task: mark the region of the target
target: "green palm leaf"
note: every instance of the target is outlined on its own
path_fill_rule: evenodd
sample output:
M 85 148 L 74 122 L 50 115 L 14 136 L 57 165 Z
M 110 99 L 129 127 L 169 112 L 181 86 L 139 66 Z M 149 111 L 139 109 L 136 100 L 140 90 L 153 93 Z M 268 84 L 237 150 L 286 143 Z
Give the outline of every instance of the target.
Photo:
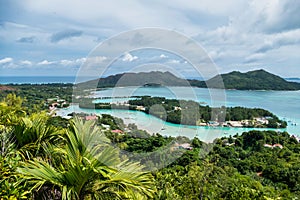
M 79 119 L 75 119 L 71 125 L 70 129 L 64 133 L 62 137 L 66 145 L 55 147 L 50 147 L 53 154 L 51 158 L 54 158 L 60 161 L 51 161 L 47 162 L 42 160 L 35 159 L 24 163 L 24 166 L 19 168 L 18 171 L 24 178 L 34 185 L 33 190 L 38 191 L 45 186 L 55 186 L 60 188 L 62 199 L 136 199 L 142 197 L 152 197 L 154 191 L 153 186 L 153 177 L 150 173 L 141 172 L 142 168 L 138 163 L 131 163 L 127 161 L 120 163 L 118 150 L 112 147 L 102 131 L 92 122 L 84 122 Z

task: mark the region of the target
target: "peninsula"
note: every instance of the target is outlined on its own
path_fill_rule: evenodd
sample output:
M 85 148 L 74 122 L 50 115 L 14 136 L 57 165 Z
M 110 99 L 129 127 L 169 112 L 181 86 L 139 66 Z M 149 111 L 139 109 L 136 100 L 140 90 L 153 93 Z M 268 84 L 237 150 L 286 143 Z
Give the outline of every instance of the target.
M 177 124 L 187 125 L 206 126 L 240 127 L 257 128 L 286 128 L 287 124 L 286 122 L 281 120 L 274 114 L 266 110 L 259 108 L 231 107 L 225 108 L 226 107 L 214 108 L 207 106 L 203 106 L 194 101 L 171 99 L 167 99 L 163 97 L 157 97 L 143 96 L 135 99 L 120 103 L 93 103 L 93 99 L 82 99 L 78 106 L 81 108 L 110 109 L 126 109 L 144 112 L 159 118 L 165 121 Z

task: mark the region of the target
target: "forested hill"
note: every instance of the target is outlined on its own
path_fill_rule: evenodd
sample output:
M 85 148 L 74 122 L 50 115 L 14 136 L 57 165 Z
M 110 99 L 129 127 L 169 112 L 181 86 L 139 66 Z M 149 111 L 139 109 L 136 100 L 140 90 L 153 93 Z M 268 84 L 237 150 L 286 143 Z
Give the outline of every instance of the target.
M 245 73 L 235 71 L 225 74 L 218 75 L 206 81 L 194 80 L 187 80 L 177 77 L 169 72 L 151 71 L 153 72 L 126 73 L 118 74 L 85 82 L 83 83 L 79 83 L 78 86 L 84 88 L 100 88 L 120 86 L 191 86 L 205 88 L 208 86 L 212 88 L 218 88 L 225 87 L 225 89 L 250 90 L 300 90 L 300 83 L 293 82 L 289 82 L 280 77 L 261 69 L 261 70 L 250 71 Z M 219 83 L 223 80 L 224 85 Z
M 84 87 L 86 87 L 85 88 L 90 86 L 95 87 L 97 84 L 97 88 L 100 88 L 120 86 L 187 86 L 189 85 L 188 81 L 185 80 L 177 77 L 171 73 L 170 72 L 152 71 L 150 72 L 129 73 L 125 73 L 113 75 L 107 77 L 89 81 L 82 83 L 79 84 L 79 86 Z
M 223 79 L 224 85 L 226 89 L 249 90 L 300 90 L 300 83 L 293 82 L 289 82 L 280 77 L 261 69 L 261 70 L 250 71 L 245 73 L 243 73 L 236 71 L 231 72 L 227 74 L 218 75 L 208 80 L 207 83 L 211 86 L 209 87 L 214 87 L 214 86 L 216 82 L 220 77 Z M 218 88 L 218 85 L 216 85 L 216 88 Z

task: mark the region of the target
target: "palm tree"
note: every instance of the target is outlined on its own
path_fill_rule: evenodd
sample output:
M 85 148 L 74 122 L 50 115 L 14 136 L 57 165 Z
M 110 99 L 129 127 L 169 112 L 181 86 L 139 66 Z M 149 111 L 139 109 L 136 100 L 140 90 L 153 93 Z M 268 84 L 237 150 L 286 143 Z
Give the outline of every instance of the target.
M 12 126 L 12 130 L 14 135 L 15 140 L 16 148 L 23 157 L 25 161 L 25 159 L 30 159 L 37 156 L 42 157 L 47 156 L 51 153 L 48 152 L 52 144 L 59 144 L 60 138 L 60 130 L 53 126 L 46 124 L 49 117 L 46 113 L 39 113 L 30 115 L 32 116 L 19 118 L 19 122 L 15 125 Z
M 154 192 L 153 179 L 152 175 L 141 171 L 142 167 L 137 163 L 131 163 L 127 161 L 120 162 L 118 151 L 110 145 L 108 140 L 96 125 L 92 122 L 84 122 L 79 119 L 75 119 L 70 127 L 63 136 L 66 145 L 54 148 L 53 149 L 52 161 L 48 161 L 36 159 L 24 163 L 24 165 L 18 169 L 24 179 L 33 184 L 33 190 L 37 191 L 34 197 L 35 199 L 42 194 L 46 195 L 46 199 L 53 199 L 62 197 L 62 199 L 131 199 L 152 198 Z

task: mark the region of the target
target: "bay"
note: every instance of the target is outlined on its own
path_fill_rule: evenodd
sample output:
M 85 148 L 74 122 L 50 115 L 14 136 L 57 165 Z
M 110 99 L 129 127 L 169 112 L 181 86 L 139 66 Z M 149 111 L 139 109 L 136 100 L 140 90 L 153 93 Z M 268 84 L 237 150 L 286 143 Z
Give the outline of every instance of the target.
M 288 127 L 285 129 L 266 129 L 219 127 L 204 127 L 188 126 L 169 123 L 152 116 L 139 111 L 119 110 L 103 110 L 83 109 L 78 107 L 78 105 L 73 105 L 66 109 L 58 110 L 58 115 L 65 115 L 73 111 L 80 112 L 103 114 L 103 113 L 112 115 L 123 119 L 126 124 L 130 123 L 134 123 L 141 129 L 147 130 L 151 133 L 159 133 L 168 136 L 186 136 L 190 138 L 197 137 L 203 141 L 210 142 L 217 138 L 224 136 L 239 134 L 246 131 L 255 130 L 265 130 L 286 131 L 292 134 L 300 136 L 300 91 L 251 91 L 225 90 L 198 88 L 180 87 L 120 87 L 118 88 L 111 88 L 99 91 L 93 92 L 92 95 L 95 98 L 106 97 L 116 97 L 139 96 L 147 95 L 152 96 L 162 96 L 168 98 L 174 98 L 198 101 L 204 105 L 217 106 L 240 106 L 254 108 L 254 107 L 267 109 L 288 122 Z M 291 124 L 296 122 L 296 126 Z

